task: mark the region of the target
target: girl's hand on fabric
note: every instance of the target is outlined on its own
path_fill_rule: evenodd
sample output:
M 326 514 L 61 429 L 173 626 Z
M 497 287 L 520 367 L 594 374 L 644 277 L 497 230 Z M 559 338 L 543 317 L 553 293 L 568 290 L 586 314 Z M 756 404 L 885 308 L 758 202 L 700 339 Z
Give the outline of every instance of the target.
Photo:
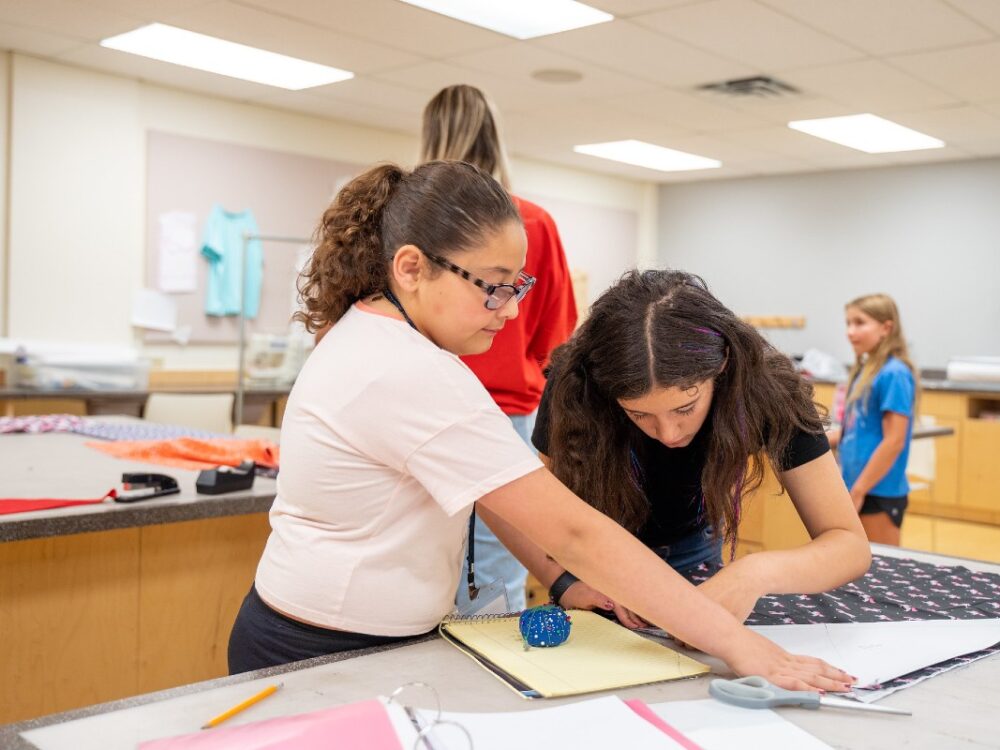
M 760 675 L 778 687 L 796 691 L 847 692 L 855 682 L 856 678 L 822 660 L 812 657 L 790 654 L 771 641 L 752 631 L 744 629 L 746 635 L 734 648 L 733 655 L 726 659 L 729 666 L 740 676 Z
M 611 611 L 615 608 L 611 599 L 588 585 L 582 581 L 577 581 L 566 589 L 558 604 L 565 609 L 580 609 L 593 610 L 597 609 Z
M 622 625 L 630 629 L 653 627 L 649 623 L 630 610 L 615 602 L 612 602 L 614 611 L 617 618 Z
M 725 608 L 740 622 L 744 622 L 753 610 L 759 598 L 766 593 L 760 590 L 752 574 L 748 574 L 745 569 L 750 566 L 742 561 L 749 561 L 748 557 L 729 564 L 709 579 L 698 586 L 698 590 Z

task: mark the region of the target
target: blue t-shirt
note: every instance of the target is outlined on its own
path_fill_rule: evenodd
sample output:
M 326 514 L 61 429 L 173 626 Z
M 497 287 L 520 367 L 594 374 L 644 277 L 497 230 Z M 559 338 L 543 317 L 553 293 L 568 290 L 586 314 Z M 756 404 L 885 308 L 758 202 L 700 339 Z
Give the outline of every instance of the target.
M 883 438 L 882 420 L 884 413 L 891 412 L 903 415 L 909 418 L 906 441 L 903 449 L 886 475 L 868 493 L 882 497 L 901 497 L 908 494 L 909 487 L 905 472 L 909 454 L 914 412 L 915 384 L 913 376 L 908 367 L 895 357 L 891 357 L 874 378 L 869 394 L 864 399 L 853 402 L 845 414 L 839 453 L 842 475 L 848 488 L 852 487 Z
M 244 234 L 259 235 L 259 230 L 255 218 L 249 209 L 237 213 L 227 212 L 217 203 L 212 209 L 205 226 L 201 253 L 210 262 L 205 307 L 206 314 L 215 316 L 234 315 L 239 313 L 241 295 Z M 254 239 L 247 242 L 246 253 L 247 257 L 246 294 L 244 309 L 246 318 L 253 319 L 258 315 L 263 275 L 263 253 L 260 240 Z

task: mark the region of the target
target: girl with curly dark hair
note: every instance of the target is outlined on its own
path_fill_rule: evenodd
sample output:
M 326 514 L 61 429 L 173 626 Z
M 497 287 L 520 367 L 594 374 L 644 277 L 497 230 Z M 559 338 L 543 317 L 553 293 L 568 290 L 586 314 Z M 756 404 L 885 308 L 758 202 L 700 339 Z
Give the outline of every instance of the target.
M 734 549 L 744 499 L 760 486 L 766 465 L 772 466 L 814 539 L 799 549 L 757 553 L 735 560 L 700 588 L 742 621 L 760 596 L 769 593 L 812 593 L 836 587 L 865 573 L 871 560 L 868 544 L 832 455 L 807 382 L 794 369 L 792 363 L 713 296 L 699 277 L 678 271 L 631 271 L 597 300 L 583 326 L 555 353 L 533 440 L 554 474 L 581 498 L 631 532 L 680 573 L 705 562 L 721 562 L 724 540 Z M 625 624 L 640 624 L 630 612 L 550 562 L 541 582 L 553 582 L 564 606 L 615 608 Z

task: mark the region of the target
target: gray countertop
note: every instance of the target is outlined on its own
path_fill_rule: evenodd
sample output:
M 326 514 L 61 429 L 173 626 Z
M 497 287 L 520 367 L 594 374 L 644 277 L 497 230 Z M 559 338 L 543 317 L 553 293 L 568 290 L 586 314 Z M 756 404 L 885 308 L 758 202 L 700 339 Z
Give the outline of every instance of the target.
M 539 707 L 539 702 L 526 702 L 435 634 L 404 643 L 326 656 L 290 665 L 203 682 L 0 727 L 0 746 L 12 750 L 87 750 L 129 748 L 146 739 L 195 731 L 204 720 L 274 682 L 285 685 L 281 693 L 231 721 L 235 724 L 318 709 L 390 693 L 401 684 L 418 679 L 435 687 L 446 711 L 508 711 Z M 783 708 L 778 711 L 785 718 L 836 748 L 943 748 L 960 744 L 964 747 L 996 747 L 997 682 L 1000 678 L 1000 658 L 992 657 L 939 676 L 888 697 L 883 703 L 913 711 L 913 717 L 906 717 Z M 706 698 L 708 681 L 705 677 L 615 691 L 623 698 L 641 698 L 649 703 Z M 999 565 L 873 545 L 878 554 L 917 559 L 940 564 L 963 564 L 972 569 L 1000 573 Z M 696 657 L 711 664 L 715 673 L 726 673 L 722 664 L 699 653 Z M 543 701 L 544 707 L 589 698 L 582 697 Z M 25 739 L 20 733 L 44 728 Z
M 165 473 L 177 479 L 182 493 L 126 504 L 107 502 L 101 504 L 34 511 L 0 516 L 0 542 L 125 528 L 269 511 L 275 495 L 276 480 L 257 477 L 252 489 L 218 496 L 200 495 L 194 489 L 198 472 L 153 464 L 117 459 L 86 446 L 93 438 L 69 433 L 14 434 L 0 434 L 0 498 L 54 498 L 81 499 L 102 497 L 110 488 L 120 486 L 122 473 L 139 471 Z
M 928 391 L 936 391 L 977 394 L 995 394 L 1000 395 L 1000 382 L 953 381 L 941 378 L 922 378 L 920 382 L 921 389 Z M 808 378 L 813 383 L 828 385 L 840 385 L 833 381 L 819 378 Z

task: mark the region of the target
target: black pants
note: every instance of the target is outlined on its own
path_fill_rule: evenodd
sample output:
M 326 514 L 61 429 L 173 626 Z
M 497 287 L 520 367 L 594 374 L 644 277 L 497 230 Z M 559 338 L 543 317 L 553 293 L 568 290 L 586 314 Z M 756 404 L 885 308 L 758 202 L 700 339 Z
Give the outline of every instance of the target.
M 228 647 L 228 662 L 230 675 L 289 663 L 328 654 L 409 640 L 409 637 L 388 637 L 326 629 L 293 620 L 270 608 L 259 596 L 253 585 L 243 602 L 232 629 Z
M 863 515 L 883 512 L 887 514 L 892 522 L 897 528 L 901 527 L 906 509 L 908 505 L 908 496 L 896 497 L 887 497 L 872 495 L 866 495 L 860 513 Z

